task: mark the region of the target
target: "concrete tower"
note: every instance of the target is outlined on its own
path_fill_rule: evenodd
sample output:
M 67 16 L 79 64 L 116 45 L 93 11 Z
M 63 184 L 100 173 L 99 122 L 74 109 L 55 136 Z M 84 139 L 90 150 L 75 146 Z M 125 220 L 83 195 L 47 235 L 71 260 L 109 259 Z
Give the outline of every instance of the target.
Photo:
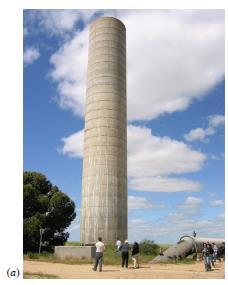
M 85 113 L 84 150 L 83 170 L 82 195 L 80 238 L 82 243 L 88 244 L 95 243 L 100 235 L 105 243 L 113 243 L 117 236 L 122 240 L 127 239 L 127 157 L 126 112 L 126 32 L 124 24 L 119 20 L 112 17 L 103 17 L 94 21 L 90 27 L 88 68 L 87 73 L 86 108 Z

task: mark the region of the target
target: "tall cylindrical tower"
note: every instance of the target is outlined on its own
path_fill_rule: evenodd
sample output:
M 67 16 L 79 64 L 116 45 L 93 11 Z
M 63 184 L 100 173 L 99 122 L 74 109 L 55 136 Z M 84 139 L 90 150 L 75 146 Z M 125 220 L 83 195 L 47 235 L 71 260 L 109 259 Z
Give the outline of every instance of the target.
M 111 17 L 103 17 L 94 21 L 90 26 L 89 47 L 89 53 L 87 77 L 86 103 L 85 118 L 84 147 L 82 194 L 81 219 L 81 242 L 87 244 L 95 243 L 100 235 L 105 243 L 113 243 L 118 236 L 121 240 L 127 239 L 127 156 L 126 101 L 126 32 L 124 24 L 118 19 Z

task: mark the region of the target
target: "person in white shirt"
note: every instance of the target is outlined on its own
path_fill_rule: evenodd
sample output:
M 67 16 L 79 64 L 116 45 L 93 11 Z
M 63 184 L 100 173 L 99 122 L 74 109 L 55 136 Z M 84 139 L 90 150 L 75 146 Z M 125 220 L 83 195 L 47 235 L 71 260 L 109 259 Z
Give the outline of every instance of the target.
M 105 249 L 104 243 L 102 242 L 102 238 L 100 237 L 99 236 L 98 241 L 96 244 L 96 252 L 95 261 L 93 269 L 95 272 L 97 269 L 98 263 L 99 265 L 99 270 L 101 273 L 102 269 L 103 257 L 103 253 Z
M 217 246 L 213 241 L 212 245 L 213 251 L 213 260 L 215 263 L 217 259 L 218 247 Z
M 120 252 L 121 251 L 122 243 L 119 239 L 119 237 L 117 237 L 116 240 L 116 245 L 115 243 L 116 248 L 116 252 Z

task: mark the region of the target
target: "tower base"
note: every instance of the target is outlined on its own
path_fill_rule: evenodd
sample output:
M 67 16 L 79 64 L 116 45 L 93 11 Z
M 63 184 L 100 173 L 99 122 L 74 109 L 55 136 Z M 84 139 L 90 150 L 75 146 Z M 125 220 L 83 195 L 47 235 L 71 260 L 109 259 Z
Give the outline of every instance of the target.
M 72 259 L 82 259 L 93 258 L 95 257 L 96 247 L 94 246 L 55 246 L 54 254 L 55 256 L 56 257 L 60 259 L 68 259 L 66 258 Z

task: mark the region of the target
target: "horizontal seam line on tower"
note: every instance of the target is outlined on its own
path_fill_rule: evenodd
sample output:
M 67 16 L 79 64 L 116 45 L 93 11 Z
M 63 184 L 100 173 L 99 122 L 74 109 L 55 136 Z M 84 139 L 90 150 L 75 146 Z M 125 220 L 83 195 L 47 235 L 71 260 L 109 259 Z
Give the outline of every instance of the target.
M 119 79 L 115 79 L 115 82 L 113 79 L 113 82 L 107 81 L 103 80 L 105 81 L 100 80 L 100 82 L 96 82 L 98 81 L 95 79 L 91 79 L 87 81 L 87 88 L 90 88 L 91 86 L 98 85 L 109 85 L 116 86 L 117 83 L 119 88 L 120 85 L 122 89 L 123 88 L 127 88 L 125 87 L 126 85 L 126 81 L 120 81 Z
M 125 128 L 113 127 L 105 127 L 111 129 L 115 129 L 120 130 L 121 128 L 124 132 L 125 131 L 127 130 Z M 91 130 L 101 128 L 99 127 L 93 127 L 95 128 L 90 128 L 85 130 L 85 132 L 86 132 Z
M 102 174 L 109 173 L 110 171 L 112 172 L 113 170 L 114 169 L 115 169 L 117 173 L 120 171 L 122 172 L 122 170 L 125 170 L 125 166 L 120 167 L 115 164 L 116 165 L 108 165 L 109 167 L 113 168 L 113 169 L 105 169 L 105 171 L 102 169 L 104 165 L 106 167 L 104 168 L 108 168 L 107 167 L 107 164 L 96 164 L 96 168 L 97 167 L 99 166 L 102 171 L 103 171 Z M 83 169 L 90 169 L 91 172 L 91 166 L 87 167 L 83 165 Z M 98 172 L 99 168 L 98 168 L 93 172 L 96 172 L 98 175 L 99 170 Z
M 119 149 L 120 147 L 121 146 L 111 145 L 112 146 L 108 145 L 97 145 L 95 146 L 88 146 L 90 147 L 85 146 L 82 148 L 86 151 L 88 148 L 101 147 L 111 147 Z M 121 147 L 121 151 L 124 150 L 122 151 L 127 151 L 127 146 L 126 149 Z
M 120 54 L 124 57 L 126 58 L 126 50 L 123 49 L 118 47 L 113 47 L 107 46 L 106 48 L 105 46 L 105 50 L 108 52 L 106 53 L 112 55 Z M 96 47 L 93 49 L 91 49 L 88 55 L 89 57 L 93 56 L 97 56 L 98 55 L 103 54 L 104 50 L 104 47 Z
M 103 69 L 96 69 L 90 72 L 87 72 L 87 81 L 89 78 L 93 78 L 94 74 L 98 74 L 100 75 L 95 77 L 113 77 L 118 78 L 123 76 L 119 74 L 118 70 L 113 70 L 116 72 L 111 71 L 110 69 L 106 68 L 105 72 Z M 126 78 L 122 79 L 125 80 L 126 80 Z M 106 75 L 109 74 L 111 75 Z
M 120 139 L 125 142 L 127 142 L 127 140 L 120 137 L 107 135 L 98 135 L 100 136 L 95 135 L 95 136 L 86 137 L 86 140 L 88 140 L 92 138 L 104 137 L 113 138 Z
M 89 111 L 85 112 L 85 116 L 86 116 L 91 113 L 98 111 L 102 111 L 101 112 L 109 110 L 110 111 L 115 111 L 119 113 L 125 113 L 126 111 L 127 110 L 123 108 L 123 109 L 119 108 L 115 108 L 111 107 L 113 108 L 101 107 L 97 109 L 93 109 Z
M 126 34 L 125 31 L 125 29 L 119 29 L 115 27 L 91 27 L 90 34 L 93 34 L 95 31 L 103 29 L 111 29 L 119 31 L 124 32 L 124 34 Z
M 88 68 L 87 68 L 88 70 L 92 68 L 90 67 L 94 67 L 92 66 L 100 63 L 104 63 L 102 64 L 106 63 L 104 64 L 112 63 L 117 64 L 117 62 L 109 60 L 104 60 L 106 61 L 99 61 L 92 63 L 88 64 Z M 120 64 L 118 61 L 118 65 L 122 67 L 121 68 L 125 69 L 123 71 L 124 72 L 122 73 L 126 73 L 126 64 Z M 122 72 L 122 71 L 120 71 L 118 72 Z
M 109 27 L 106 27 L 102 28 L 97 28 L 93 31 L 90 31 L 89 34 L 89 39 L 94 38 L 92 37 L 97 37 L 99 35 L 112 35 L 125 38 L 126 37 L 126 33 L 125 32 L 119 33 L 122 31 L 120 30 L 115 28 Z M 109 29 L 109 31 L 104 31 L 99 32 L 97 31 L 101 29 Z M 112 33 L 110 30 L 114 30 L 113 31 Z M 114 31 L 115 29 L 117 32 Z
M 105 83 L 107 84 L 93 84 L 89 87 L 86 88 L 86 91 L 89 90 L 94 87 L 99 86 L 116 86 L 113 84 L 109 84 Z M 118 88 L 116 89 L 122 90 L 126 92 L 126 88 L 118 86 Z
M 120 120 L 119 118 L 105 117 L 103 117 L 103 119 L 109 119 L 117 121 L 123 123 L 125 123 L 126 119 L 125 117 Z M 89 119 L 86 119 L 85 122 L 87 123 L 91 121 L 92 120 L 100 120 L 101 118 L 93 118 Z M 99 125 L 98 127 L 100 127 Z
M 116 55 L 111 53 L 101 53 L 94 55 L 90 53 L 88 57 L 88 60 L 91 61 L 91 58 L 96 58 L 100 56 L 109 56 L 107 57 L 111 56 L 115 57 L 122 60 L 122 59 L 125 60 L 125 55 L 120 54 Z
M 93 154 L 91 154 L 83 157 L 86 159 L 89 159 L 87 158 L 93 156 L 91 157 L 103 156 L 107 156 L 105 155 L 110 156 L 117 157 L 119 156 L 113 153 L 109 153 L 97 154 L 98 153 L 91 155 Z M 123 158 L 126 159 L 126 157 Z M 122 159 L 122 156 L 121 157 Z
M 124 75 L 125 77 L 126 75 L 126 68 L 122 68 L 121 66 L 122 70 L 121 71 L 119 67 L 115 68 L 109 66 L 108 68 L 107 66 L 103 67 L 95 66 L 95 68 L 94 68 L 92 63 L 90 68 L 90 65 L 88 69 L 87 67 L 87 77 L 88 75 L 88 74 L 98 71 L 102 71 L 106 73 L 110 71 L 111 72 L 115 71 L 117 73 L 123 73 Z M 102 61 L 102 63 L 107 62 L 111 62 L 109 61 Z
M 118 99 L 121 99 L 125 101 L 126 103 L 126 92 L 123 93 L 125 93 L 124 95 L 120 95 L 120 92 L 103 91 L 100 92 L 98 91 L 94 92 L 91 93 L 93 94 L 88 95 L 88 92 L 87 91 L 86 98 L 86 99 L 95 95 L 96 97 L 96 94 L 109 94 L 116 96 L 118 96 Z M 114 101 L 112 100 L 106 100 L 109 101 Z M 103 100 L 99 100 L 97 101 L 101 101 Z M 109 96 L 111 95 L 107 95 Z
M 99 78 L 114 78 L 119 80 L 126 81 L 126 79 L 123 79 L 121 75 L 120 77 L 118 73 L 117 76 L 110 75 L 106 75 L 100 74 L 102 75 L 92 77 L 91 79 L 91 77 L 87 77 L 88 80 L 93 80 Z
M 123 41 L 119 41 L 112 39 L 99 39 L 97 40 L 93 39 L 90 41 L 89 39 L 89 52 L 91 48 L 92 49 L 93 49 L 92 46 L 95 45 L 96 47 L 97 43 L 104 42 L 106 43 L 107 41 L 108 44 L 113 43 L 117 44 L 118 48 L 120 48 L 124 50 L 126 50 L 126 43 L 125 39 L 123 43 Z M 114 46 L 108 45 L 109 47 L 113 47 L 114 49 Z
M 124 32 L 125 36 L 126 34 L 126 29 L 124 25 L 124 29 L 121 25 L 122 28 L 118 28 L 113 26 L 97 26 L 96 23 L 93 27 L 93 24 L 90 28 L 89 34 L 91 34 L 98 30 L 107 29 L 112 29 L 122 32 Z
M 123 107 L 125 110 L 126 106 L 125 102 L 121 103 L 123 102 L 119 103 L 115 103 L 117 102 L 114 100 L 95 100 L 97 101 L 93 102 L 86 103 L 86 108 L 88 108 L 88 106 L 102 102 L 109 102 L 110 103 L 111 102 L 117 104 L 115 105 L 119 105 L 123 106 Z
M 96 57 L 95 56 L 94 60 L 89 59 L 88 62 L 88 67 L 93 66 L 93 64 L 106 63 L 112 63 L 117 64 L 123 68 L 124 69 L 123 72 L 125 75 L 126 71 L 126 63 L 125 61 L 120 59 L 115 61 L 113 60 L 109 60 L 109 58 L 107 58 L 103 59 L 103 60 Z

